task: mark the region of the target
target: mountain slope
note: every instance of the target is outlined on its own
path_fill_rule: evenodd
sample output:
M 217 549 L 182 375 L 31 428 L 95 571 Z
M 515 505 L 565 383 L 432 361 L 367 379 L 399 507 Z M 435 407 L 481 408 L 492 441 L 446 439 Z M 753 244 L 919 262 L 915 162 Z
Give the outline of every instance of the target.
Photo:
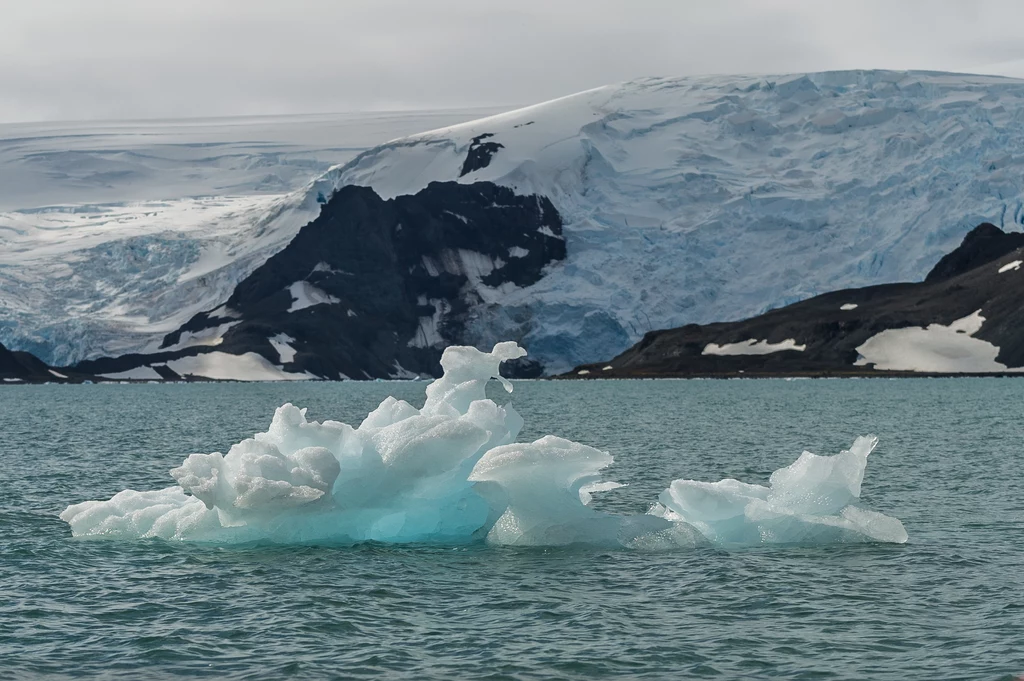
M 0 343 L 32 352 L 55 365 L 74 362 L 84 358 L 157 348 L 162 338 L 200 311 L 214 308 L 230 296 L 234 286 L 269 257 L 283 248 L 319 211 L 318 197 L 334 188 L 316 180 L 323 172 L 380 142 L 429 127 L 479 116 L 483 112 L 477 110 L 231 118 L 198 120 L 0 124 Z
M 896 372 L 937 373 L 1008 373 L 1024 371 L 1024 307 L 1020 303 L 1024 290 L 1024 234 L 1006 234 L 993 225 L 984 224 L 971 231 L 957 249 L 941 259 L 924 282 L 885 285 L 832 292 L 738 322 L 695 325 L 648 333 L 639 343 L 612 360 L 579 367 L 569 375 L 577 377 L 727 376 L 786 375 L 871 375 Z
M 30 353 L 19 351 L 12 351 L 0 344 L 0 385 L 31 383 L 51 383 L 80 382 L 93 379 L 93 376 L 84 375 L 76 371 L 63 370 L 59 371 L 49 366 Z
M 415 194 L 383 200 L 371 189 L 349 186 L 335 193 L 314 220 L 286 247 L 241 282 L 223 306 L 197 316 L 165 338 L 160 352 L 82 362 L 77 368 L 94 374 L 133 377 L 173 374 L 225 378 L 386 378 L 436 374 L 446 339 L 461 338 L 475 308 L 510 288 L 529 286 L 540 279 L 548 266 L 566 257 L 561 222 L 548 199 L 515 195 L 513 191 L 490 184 L 435 183 Z M 517 363 L 519 375 L 540 373 L 540 366 Z M 249 357 L 248 369 L 236 358 Z

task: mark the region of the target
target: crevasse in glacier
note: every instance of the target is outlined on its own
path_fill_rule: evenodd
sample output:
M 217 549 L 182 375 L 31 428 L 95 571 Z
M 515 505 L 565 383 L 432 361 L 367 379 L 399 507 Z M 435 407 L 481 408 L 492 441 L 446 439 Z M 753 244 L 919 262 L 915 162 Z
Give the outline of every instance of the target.
M 829 457 L 804 453 L 795 463 L 772 474 L 769 488 L 726 479 L 714 484 L 677 479 L 648 514 L 616 515 L 591 508 L 592 494 L 621 486 L 600 477 L 613 462 L 611 454 L 549 434 L 531 443 L 515 442 L 524 421 L 511 405 L 500 406 L 485 396 L 487 381 L 496 377 L 510 392 L 513 386 L 498 375 L 501 362 L 526 355 L 515 342 L 501 342 L 488 353 L 469 347 L 449 347 L 442 356 L 443 377 L 428 385 L 422 410 L 389 396 L 356 427 L 335 421 L 308 422 L 303 411 L 288 403 L 277 410 L 269 429 L 233 446 L 227 453 L 193 454 L 170 473 L 178 485 L 151 492 L 123 491 L 108 500 L 72 504 L 61 515 L 76 537 L 99 536 L 127 539 L 147 537 L 217 543 L 266 541 L 280 543 L 425 542 L 453 544 L 477 541 L 516 546 L 583 544 L 651 549 L 703 544 L 740 545 L 868 541 L 904 543 L 908 537 L 900 521 L 857 506 L 867 458 L 877 440 L 859 437 L 850 451 Z

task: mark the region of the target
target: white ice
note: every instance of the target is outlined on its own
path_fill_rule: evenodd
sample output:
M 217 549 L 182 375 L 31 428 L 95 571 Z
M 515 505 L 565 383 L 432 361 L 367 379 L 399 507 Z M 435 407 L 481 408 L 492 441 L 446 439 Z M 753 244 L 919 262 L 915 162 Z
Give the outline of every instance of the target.
M 1016 260 L 1002 266 L 998 269 L 998 273 L 1005 273 L 1011 271 L 1018 271 L 1021 265 L 1024 261 L 1020 260 Z
M 832 458 L 804 454 L 796 463 L 773 474 L 770 489 L 728 480 L 712 484 L 676 480 L 649 514 L 616 515 L 591 508 L 592 495 L 622 487 L 601 475 L 614 461 L 609 453 L 551 435 L 529 442 L 516 442 L 524 421 L 511 405 L 500 406 L 485 396 L 486 383 L 497 378 L 510 392 L 513 386 L 498 374 L 501 362 L 526 355 L 514 342 L 504 342 L 485 353 L 469 347 L 447 347 L 442 356 L 443 377 L 428 385 L 422 410 L 389 396 L 356 427 L 335 421 L 308 422 L 304 411 L 288 403 L 278 409 L 268 430 L 231 447 L 227 453 L 193 454 L 170 473 L 178 485 L 151 492 L 123 491 L 106 501 L 88 501 L 71 505 L 61 515 L 76 537 L 144 538 L 221 543 L 264 541 L 297 544 L 375 541 L 455 544 L 480 541 L 501 545 L 532 546 L 579 544 L 652 549 L 706 544 L 812 543 L 846 541 L 907 541 L 899 521 L 857 507 L 866 458 L 875 440 L 860 438 L 850 452 Z
M 847 303 L 840 306 L 840 311 L 850 311 L 854 310 L 858 308 L 858 304 L 852 303 Z
M 743 342 L 719 345 L 714 343 L 709 343 L 702 351 L 702 355 L 720 355 L 724 356 L 741 355 L 764 355 L 788 350 L 803 351 L 807 348 L 805 344 L 797 345 L 795 339 L 786 339 L 777 343 L 770 343 L 766 340 L 749 339 Z
M 819 456 L 805 451 L 795 463 L 772 473 L 768 487 L 727 479 L 714 483 L 678 479 L 659 497 L 660 505 L 654 512 L 664 518 L 689 523 L 712 542 L 722 545 L 743 545 L 775 543 L 796 543 L 803 544 L 870 541 L 904 543 L 909 538 L 900 520 L 857 506 L 868 456 L 877 444 L 877 437 L 858 437 L 850 449 L 834 456 Z
M 1000 348 L 987 341 L 973 337 L 981 328 L 985 320 L 980 309 L 971 314 L 953 322 L 948 326 L 936 323 L 925 327 L 911 327 L 885 330 L 873 336 L 856 349 L 860 356 L 854 364 L 860 366 L 874 365 L 874 369 L 946 373 L 985 373 L 1019 371 L 996 361 Z

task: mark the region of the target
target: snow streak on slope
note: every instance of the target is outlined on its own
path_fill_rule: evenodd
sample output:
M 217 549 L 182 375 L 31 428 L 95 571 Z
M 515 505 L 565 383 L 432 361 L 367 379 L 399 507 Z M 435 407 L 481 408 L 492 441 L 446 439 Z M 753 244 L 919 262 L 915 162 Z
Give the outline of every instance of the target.
M 481 112 L 437 111 L 165 121 L 13 124 L 0 125 L 0 344 L 33 352 L 50 363 L 62 364 L 93 356 L 149 349 L 196 312 L 213 308 L 229 296 L 234 286 L 270 255 L 282 248 L 319 211 L 318 196 L 334 187 L 311 179 L 379 142 L 453 120 L 465 120 Z
M 919 279 L 974 226 L 986 219 L 1014 232 L 1024 219 L 1024 82 L 996 77 L 917 72 L 856 71 L 770 77 L 715 77 L 643 80 L 594 90 L 528 108 L 399 140 L 360 155 L 337 173 L 336 184 L 369 185 L 385 197 L 414 193 L 434 180 L 488 181 L 549 197 L 563 216 L 568 258 L 533 287 L 500 292 L 480 291 L 483 301 L 470 341 L 484 345 L 500 338 L 517 337 L 553 371 L 613 356 L 651 329 L 742 318 L 826 291 L 869 284 Z M 486 166 L 462 175 L 469 150 L 482 136 L 497 149 Z

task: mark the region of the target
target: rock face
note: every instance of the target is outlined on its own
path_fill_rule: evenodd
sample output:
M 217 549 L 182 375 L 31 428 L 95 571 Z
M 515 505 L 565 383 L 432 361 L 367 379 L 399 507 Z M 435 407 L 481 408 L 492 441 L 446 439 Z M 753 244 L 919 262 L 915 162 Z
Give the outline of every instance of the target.
M 730 376 L 785 375 L 871 375 L 893 373 L 959 374 L 1012 373 L 1024 368 L 1024 234 L 1008 234 L 988 223 L 978 226 L 965 237 L 961 246 L 940 260 L 924 282 L 883 285 L 832 292 L 737 322 L 691 325 L 649 333 L 637 344 L 610 361 L 579 366 L 566 377 Z
M 970 232 L 959 247 L 942 258 L 928 274 L 925 281 L 934 282 L 949 279 L 1002 256 L 1024 246 L 1024 233 L 1006 233 L 991 223 L 983 223 Z
M 123 374 L 147 369 L 166 378 L 189 375 L 216 378 L 245 378 L 246 369 L 234 358 L 245 357 L 260 378 L 271 378 L 276 370 L 284 378 L 401 378 L 437 374 L 441 351 L 449 344 L 476 344 L 468 323 L 477 309 L 485 308 L 503 293 L 535 283 L 566 256 L 561 219 L 549 200 L 484 182 L 469 184 L 439 181 L 414 194 L 384 200 L 369 187 L 344 186 L 329 199 L 315 220 L 301 229 L 293 241 L 241 282 L 223 306 L 197 315 L 165 338 L 160 352 L 82 362 L 77 368 L 98 374 Z M 520 362 L 511 369 L 516 375 L 540 375 L 539 365 Z
M 471 142 L 459 176 L 462 177 L 472 172 L 486 168 L 489 165 L 492 158 L 504 145 L 494 142 L 484 142 L 483 140 L 495 136 L 491 133 L 484 133 L 473 138 Z
M 76 372 L 64 372 L 55 370 L 30 353 L 21 351 L 12 351 L 0 344 L 0 385 L 24 383 L 62 382 L 79 382 L 93 377 L 82 375 Z

